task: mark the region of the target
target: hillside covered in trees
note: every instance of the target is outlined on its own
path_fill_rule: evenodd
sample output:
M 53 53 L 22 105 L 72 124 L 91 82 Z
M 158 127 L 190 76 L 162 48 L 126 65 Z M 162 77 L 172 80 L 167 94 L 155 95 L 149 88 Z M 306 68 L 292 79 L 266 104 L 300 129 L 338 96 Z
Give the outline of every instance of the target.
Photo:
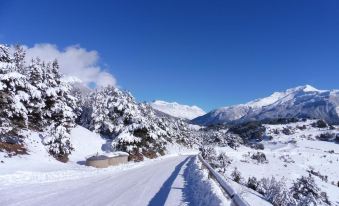
M 192 146 L 195 142 L 189 137 L 192 133 L 187 123 L 181 120 L 167 116 L 158 116 L 152 107 L 145 103 L 138 103 L 130 93 L 110 86 L 93 89 L 87 88 L 83 85 L 69 83 L 63 80 L 63 76 L 59 71 L 59 65 L 57 61 L 49 62 L 44 62 L 37 57 L 29 62 L 25 62 L 25 52 L 21 46 L 10 48 L 0 44 L 0 90 L 1 94 L 0 105 L 1 111 L 0 148 L 9 150 L 14 147 L 20 145 L 24 151 L 23 139 L 25 138 L 24 131 L 30 130 L 40 132 L 44 143 L 50 154 L 62 161 L 67 161 L 67 156 L 74 150 L 69 139 L 70 130 L 77 124 L 97 133 L 108 139 L 112 140 L 111 146 L 113 150 L 127 151 L 133 160 L 142 160 L 144 156 L 152 158 L 165 154 L 167 142 L 188 146 Z

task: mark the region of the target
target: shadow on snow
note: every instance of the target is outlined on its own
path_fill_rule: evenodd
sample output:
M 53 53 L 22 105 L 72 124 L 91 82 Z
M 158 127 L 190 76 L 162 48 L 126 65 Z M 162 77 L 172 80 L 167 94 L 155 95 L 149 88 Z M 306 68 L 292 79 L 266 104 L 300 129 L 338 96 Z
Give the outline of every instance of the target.
M 156 194 L 150 201 L 148 205 L 149 206 L 155 206 L 164 205 L 168 197 L 169 193 L 171 189 L 183 189 L 181 188 L 172 188 L 172 185 L 175 180 L 177 177 L 182 167 L 190 158 L 193 159 L 190 157 L 188 157 L 176 166 L 174 170 L 170 176 L 164 183 L 160 189 Z

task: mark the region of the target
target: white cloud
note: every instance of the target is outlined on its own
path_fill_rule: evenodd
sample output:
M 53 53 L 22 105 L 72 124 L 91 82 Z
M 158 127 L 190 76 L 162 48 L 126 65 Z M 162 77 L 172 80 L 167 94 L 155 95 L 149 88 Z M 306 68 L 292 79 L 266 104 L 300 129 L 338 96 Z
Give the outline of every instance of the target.
M 114 76 L 100 67 L 98 63 L 99 56 L 97 51 L 89 51 L 79 46 L 69 46 L 62 50 L 59 50 L 56 45 L 50 44 L 36 44 L 30 48 L 25 46 L 27 61 L 29 61 L 33 58 L 39 57 L 41 60 L 48 61 L 52 61 L 55 59 L 57 59 L 60 65 L 60 69 L 63 74 L 66 75 L 67 79 L 79 79 L 87 85 L 94 83 L 98 86 L 104 86 L 111 85 L 116 86 L 117 82 Z

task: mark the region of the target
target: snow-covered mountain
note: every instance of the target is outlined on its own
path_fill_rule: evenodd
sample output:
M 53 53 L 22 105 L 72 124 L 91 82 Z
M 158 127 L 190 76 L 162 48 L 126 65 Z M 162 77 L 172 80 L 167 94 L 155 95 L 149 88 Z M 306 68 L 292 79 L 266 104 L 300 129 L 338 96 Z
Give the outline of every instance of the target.
M 167 114 L 171 115 L 171 116 L 190 120 L 200 116 L 206 114 L 206 112 L 200 108 L 196 106 L 191 106 L 178 104 L 177 102 L 167 102 L 159 100 L 158 100 L 151 102 L 151 106 L 155 109 Z
M 192 120 L 193 123 L 203 125 L 219 124 L 233 122 L 242 122 L 254 120 L 261 120 L 281 118 L 290 118 L 294 117 L 303 118 L 316 118 L 325 120 L 332 123 L 339 123 L 339 90 L 319 90 L 309 85 L 305 85 L 289 89 L 283 92 L 275 92 L 270 96 L 248 102 L 249 103 L 225 107 L 211 111 L 205 115 Z

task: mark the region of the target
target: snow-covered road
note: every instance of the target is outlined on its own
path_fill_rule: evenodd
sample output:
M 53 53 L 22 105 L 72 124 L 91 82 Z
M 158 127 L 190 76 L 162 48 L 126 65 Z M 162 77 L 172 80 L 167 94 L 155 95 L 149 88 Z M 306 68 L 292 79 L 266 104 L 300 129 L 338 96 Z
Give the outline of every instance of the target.
M 67 180 L 60 180 L 49 182 L 29 182 L 16 185 L 0 185 L 0 201 L 3 206 L 12 205 L 23 205 L 27 206 L 32 205 L 94 205 L 99 206 L 103 205 L 116 206 L 132 205 L 139 206 L 148 205 L 152 206 L 169 205 L 192 205 L 194 196 L 191 194 L 194 188 L 187 188 L 192 185 L 187 183 L 188 179 L 187 170 L 194 165 L 194 156 L 175 156 L 152 162 L 143 166 L 120 171 L 112 173 L 103 173 L 103 174 Z M 221 200 L 214 200 L 216 204 Z M 216 199 L 215 194 L 214 197 L 208 197 Z

